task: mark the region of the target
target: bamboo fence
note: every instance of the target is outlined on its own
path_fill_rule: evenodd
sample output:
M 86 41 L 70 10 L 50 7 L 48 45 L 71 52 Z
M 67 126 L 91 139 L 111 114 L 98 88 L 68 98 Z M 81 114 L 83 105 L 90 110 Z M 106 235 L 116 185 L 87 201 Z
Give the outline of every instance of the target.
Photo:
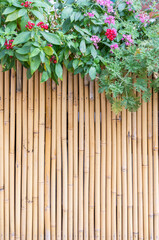
M 136 112 L 131 113 L 124 109 L 116 116 L 111 110 L 111 104 L 107 101 L 104 93 L 98 94 L 98 81 L 91 81 L 87 75 L 83 80 L 79 74 L 75 76 L 64 68 L 63 81 L 57 85 L 50 79 L 45 83 L 40 83 L 41 74 L 37 73 L 28 81 L 26 77 L 26 70 L 18 63 L 16 72 L 13 70 L 3 73 L 0 65 L 0 240 L 80 240 L 104 240 L 159 239 L 159 179 L 158 156 L 158 93 L 152 92 L 151 102 L 146 103 L 142 102 L 140 109 Z M 141 99 L 140 93 L 135 93 Z

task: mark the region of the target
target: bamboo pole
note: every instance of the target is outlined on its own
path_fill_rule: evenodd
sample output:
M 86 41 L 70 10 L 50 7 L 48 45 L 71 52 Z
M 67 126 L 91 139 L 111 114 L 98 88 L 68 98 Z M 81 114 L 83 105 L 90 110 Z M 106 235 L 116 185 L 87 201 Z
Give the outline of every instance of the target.
M 120 240 L 122 239 L 122 219 L 121 202 L 121 114 L 120 112 L 117 116 L 117 239 Z
M 34 153 L 33 172 L 33 240 L 37 240 L 38 238 L 38 163 L 39 157 L 38 159 L 39 147 L 39 141 L 38 143 L 39 135 L 39 76 L 38 72 L 36 72 L 34 78 L 34 136 L 33 134 L 34 140 Z
M 107 185 L 106 190 L 106 212 L 106 230 L 107 232 L 106 239 L 109 240 L 111 239 L 111 158 L 112 156 L 111 151 L 112 147 L 111 145 L 112 141 L 111 130 L 111 105 L 109 101 L 107 101 L 107 157 L 106 174 Z
M 95 148 L 96 150 L 95 157 L 96 155 L 95 166 L 95 237 L 97 240 L 100 239 L 100 226 L 101 228 L 100 219 L 100 99 L 98 91 L 99 87 L 97 81 L 95 81 L 95 107 L 96 119 L 95 130 L 96 144 Z M 111 222 L 111 219 L 110 220 Z
M 5 165 L 4 160 L 4 124 L 4 76 L 3 74 L 1 64 L 0 66 L 0 240 L 2 240 L 5 238 L 4 233 L 4 163 Z
M 142 176 L 142 163 L 141 146 L 141 131 L 142 127 L 141 122 L 141 107 L 140 107 L 137 112 L 137 157 L 138 179 L 138 225 L 139 235 L 139 239 L 143 239 L 144 235 L 143 237 L 143 199 Z M 141 94 L 138 94 L 138 96 L 140 99 L 141 102 Z
M 89 234 L 88 230 L 89 224 L 89 211 L 88 207 L 89 201 L 89 76 L 87 75 L 84 80 L 85 98 L 85 156 L 84 173 L 84 239 L 87 240 L 89 239 Z
M 132 167 L 131 146 L 131 125 L 132 127 L 131 120 L 131 112 L 127 111 L 127 160 L 128 178 L 128 197 L 127 201 L 128 205 L 128 240 L 133 239 L 133 231 L 132 208 Z
M 116 179 L 116 174 L 117 170 L 116 166 L 117 162 L 116 163 L 117 159 L 117 141 L 116 130 L 117 124 L 116 115 L 113 111 L 112 114 L 112 187 L 112 194 L 111 198 L 112 204 L 112 209 L 111 213 L 112 217 L 111 219 L 112 223 L 112 240 L 116 240 L 116 213 L 117 215 L 116 208 L 116 194 L 117 196 L 116 187 L 117 182 Z M 108 140 L 109 142 L 109 139 Z
M 81 75 L 79 75 L 79 240 L 83 240 L 83 167 L 84 149 L 84 93 L 83 80 L 81 77 Z
M 21 238 L 22 240 L 26 240 L 26 221 L 27 195 L 27 161 L 28 147 L 27 149 L 28 143 L 27 133 L 28 129 L 28 106 L 27 102 L 28 98 L 27 92 L 28 90 L 27 69 L 25 68 L 23 68 L 23 94 L 22 99 L 23 103 L 23 111 L 22 115 L 23 120 L 22 125 L 23 123 L 23 136 L 22 143 L 23 141 L 22 148 L 22 188 L 21 211 Z
M 33 202 L 32 194 L 33 190 L 33 148 L 33 119 L 34 115 L 33 102 L 33 76 L 32 78 L 28 80 L 28 161 L 27 184 L 27 240 L 31 240 L 32 238 L 32 224 L 33 210 L 32 212 Z
M 95 155 L 95 151 L 94 146 L 95 148 L 94 130 L 94 81 L 90 81 L 90 126 L 89 124 L 90 129 L 89 134 L 90 132 L 90 149 L 89 147 L 90 155 L 90 187 L 89 202 L 90 206 L 89 207 L 89 226 L 90 232 L 89 234 L 90 240 L 94 240 L 94 186 L 95 182 L 94 179 L 95 173 L 94 173 Z
M 155 93 L 153 90 L 153 147 L 154 165 L 154 239 L 158 239 L 159 237 L 159 230 L 158 226 L 159 222 L 158 217 L 159 211 L 159 207 L 158 200 L 159 202 L 158 191 L 158 179 L 159 181 L 158 172 L 158 93 Z
M 106 195 L 106 190 L 105 192 L 106 186 L 106 181 L 105 177 L 106 167 L 106 98 L 105 93 L 104 91 L 101 95 L 101 239 L 106 239 L 106 233 L 105 229 L 106 221 L 105 223 L 106 215 L 105 211 L 106 201 L 105 197 Z
M 69 240 L 72 240 L 73 238 L 73 75 L 70 71 L 68 74 L 68 161 L 69 167 L 68 172 L 69 190 L 68 188 L 69 200 L 69 217 L 69 230 L 68 237 L 69 235 Z
M 149 222 L 149 239 L 154 239 L 153 228 L 153 168 L 152 151 L 152 122 L 153 124 L 152 117 L 152 97 L 151 95 L 150 101 L 148 103 L 148 184 L 149 182 L 148 187 L 149 190 L 148 195 L 148 200 L 149 208 L 148 206 Z M 152 93 L 152 88 L 150 91 L 152 95 Z
M 12 68 L 11 73 L 11 89 L 10 108 L 10 186 L 13 186 L 11 187 L 10 188 L 10 239 L 13 240 L 15 239 L 15 220 L 14 203 L 15 205 L 14 198 L 14 193 L 15 195 L 14 186 L 15 186 L 14 181 L 15 174 L 14 170 L 15 166 L 15 109 L 16 91 L 16 79 L 15 72 Z
M 74 240 L 78 240 L 78 75 L 75 75 L 74 78 L 74 123 L 73 121 L 74 129 L 74 164 L 74 234 L 73 238 Z
M 128 220 L 127 215 L 127 149 L 126 145 L 127 141 L 126 136 L 127 133 L 126 132 L 127 127 L 126 122 L 126 110 L 127 109 L 123 108 L 122 113 L 122 187 L 123 199 L 122 216 L 122 222 L 125 224 L 122 224 L 122 230 L 123 240 L 127 240 L 127 221 Z
M 16 239 L 20 239 L 21 220 L 20 212 L 21 208 L 21 166 L 22 140 L 22 67 L 20 63 L 18 61 L 17 64 L 17 76 L 16 101 Z
M 51 206 L 50 199 L 50 192 L 51 188 L 50 175 L 50 166 L 51 148 L 51 79 L 48 79 L 46 83 L 46 122 L 45 137 L 46 141 L 45 139 L 45 238 L 46 240 L 50 240 L 51 239 L 50 222 L 50 204 Z
M 67 225 L 68 213 L 68 205 L 67 201 L 68 195 L 68 183 L 67 179 L 68 177 L 67 171 L 68 173 L 67 155 L 67 71 L 65 67 L 63 69 L 63 73 L 62 92 L 62 147 L 63 165 L 63 240 L 67 240 L 67 229 L 68 223 Z
M 39 127 L 39 217 L 39 240 L 44 240 L 44 156 L 45 158 L 44 151 L 45 133 L 45 83 L 40 83 L 40 98 L 39 102 L 40 106 Z M 40 77 L 41 79 L 41 76 Z
M 62 94 L 61 87 L 61 82 L 59 79 L 59 85 L 57 87 L 57 110 L 58 108 L 57 115 L 57 240 L 61 240 L 61 99 Z
M 147 150 L 147 103 L 143 101 L 142 102 L 142 158 L 143 156 L 142 162 L 143 180 L 143 207 L 144 225 L 144 239 L 147 240 L 149 235 L 148 232 L 149 232 L 148 229 L 148 167 Z
M 56 239 L 56 159 L 57 155 L 56 148 L 56 138 L 57 140 L 56 132 L 57 130 L 56 125 L 57 125 L 56 121 L 56 117 L 57 95 L 57 88 L 56 84 L 52 79 L 52 153 L 51 153 L 52 155 L 51 160 L 52 158 L 51 165 L 51 239 L 54 240 Z

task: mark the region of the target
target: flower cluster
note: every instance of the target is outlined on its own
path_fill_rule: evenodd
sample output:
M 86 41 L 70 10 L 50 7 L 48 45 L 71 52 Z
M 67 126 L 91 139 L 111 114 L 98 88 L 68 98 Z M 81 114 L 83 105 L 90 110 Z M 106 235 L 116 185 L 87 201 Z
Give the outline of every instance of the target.
M 141 12 L 140 14 L 135 17 L 138 17 L 142 23 L 146 23 L 149 22 L 150 18 L 148 14 L 144 12 Z
M 113 53 L 112 49 L 113 50 L 114 50 L 120 47 L 118 45 L 117 43 L 115 44 L 113 44 L 110 46 L 111 50 L 110 52 Z
M 27 8 L 31 6 L 32 2 L 28 1 L 24 2 L 26 3 L 21 3 L 21 6 L 23 6 Z
M 116 38 L 117 34 L 117 33 L 116 29 L 112 28 L 114 29 L 107 29 L 106 33 L 105 34 L 110 41 L 112 41 Z
M 25 29 L 26 28 L 31 29 L 35 26 L 35 24 L 30 22 L 29 20 L 27 25 L 26 23 Z
M 97 3 L 103 6 L 106 6 L 107 8 L 108 13 L 113 12 L 114 12 L 113 8 L 112 4 L 113 6 L 113 2 L 109 0 L 96 0 Z
M 94 13 L 88 12 L 88 16 L 90 17 L 94 17 Z
M 57 61 L 55 57 L 56 56 L 52 56 L 50 59 L 50 63 L 51 62 L 55 64 L 57 63 Z
M 89 39 L 94 42 L 93 43 L 93 44 L 96 48 L 97 50 L 99 48 L 97 44 L 102 40 L 98 37 L 99 36 L 94 35 Z
M 4 46 L 6 46 L 6 49 L 13 49 L 13 45 L 12 44 L 14 40 L 9 40 L 9 43 L 7 40 L 6 38 Z
M 103 22 L 110 24 L 108 25 L 112 24 L 115 25 L 115 17 L 113 16 L 109 16 L 106 14 L 105 13 L 106 17 L 106 20 Z
M 48 25 L 46 24 L 43 23 L 45 22 L 40 22 L 36 25 L 38 26 L 42 28 L 42 29 L 46 29 L 47 30 L 48 29 Z
M 125 39 L 126 43 L 126 46 L 129 46 L 134 43 L 134 40 L 133 40 L 131 35 L 127 35 L 123 34 L 123 38 L 120 40 L 124 41 Z

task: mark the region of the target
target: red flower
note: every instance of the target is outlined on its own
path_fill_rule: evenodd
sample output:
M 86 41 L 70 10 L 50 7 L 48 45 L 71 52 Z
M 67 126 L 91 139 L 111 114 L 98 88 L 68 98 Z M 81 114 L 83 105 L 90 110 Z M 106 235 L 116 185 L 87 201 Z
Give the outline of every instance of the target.
M 52 44 L 48 44 L 48 46 L 52 47 L 53 45 Z
M 13 49 L 13 45 L 12 44 L 14 40 L 9 40 L 9 43 L 6 39 L 4 45 L 5 47 L 6 45 L 6 49 Z
M 32 24 L 29 20 L 28 25 L 25 26 L 25 28 L 27 28 L 32 29 L 35 25 L 33 22 Z
M 106 33 L 105 34 L 110 41 L 112 41 L 116 38 L 117 34 L 116 30 L 114 29 L 107 29 Z
M 57 59 L 56 61 L 55 56 L 53 56 L 50 58 L 50 62 L 53 62 L 55 65 L 57 63 Z
M 27 1 L 25 3 L 21 3 L 21 6 L 23 6 L 27 8 L 31 6 L 29 5 L 33 2 Z

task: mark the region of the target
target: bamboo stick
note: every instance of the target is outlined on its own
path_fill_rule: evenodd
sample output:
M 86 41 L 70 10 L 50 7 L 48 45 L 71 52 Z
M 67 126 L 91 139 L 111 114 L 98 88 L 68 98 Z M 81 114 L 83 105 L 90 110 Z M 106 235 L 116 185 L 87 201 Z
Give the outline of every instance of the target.
M 138 179 L 138 225 L 139 235 L 139 239 L 143 239 L 144 235 L 143 237 L 143 199 L 142 176 L 142 163 L 141 146 L 141 125 L 141 106 L 137 112 L 137 157 Z M 138 96 L 140 99 L 141 102 L 141 94 L 138 94 Z
M 51 79 L 48 79 L 46 83 L 46 122 L 45 137 L 46 141 L 45 139 L 45 238 L 46 240 L 50 240 L 51 239 L 50 222 L 50 192 L 51 188 L 50 175 L 50 166 L 51 148 Z
M 95 173 L 94 173 L 95 155 L 95 151 L 94 146 L 95 148 L 94 129 L 94 81 L 90 81 L 90 126 L 90 132 L 89 130 L 90 136 L 90 149 L 89 147 L 90 155 L 90 187 L 89 202 L 90 206 L 89 207 L 89 226 L 90 232 L 89 234 L 90 240 L 94 240 L 94 204 L 94 186 L 95 182 L 94 179 Z
M 38 141 L 39 137 L 39 76 L 38 72 L 36 72 L 34 78 L 34 136 L 33 134 L 34 140 L 34 153 L 33 172 L 33 240 L 37 240 L 38 238 L 38 163 L 39 143 Z
M 33 205 L 33 200 L 32 196 L 33 188 L 33 119 L 34 115 L 33 102 L 33 76 L 32 78 L 28 80 L 28 166 L 27 179 L 28 177 L 27 184 L 27 224 L 27 240 L 31 240 L 32 238 L 32 221 L 33 213 L 32 209 Z
M 26 240 L 26 217 L 27 199 L 27 157 L 28 147 L 27 149 L 28 143 L 27 133 L 28 129 L 28 106 L 27 102 L 28 98 L 27 92 L 28 90 L 27 69 L 25 68 L 23 68 L 23 94 L 22 98 L 23 104 L 23 111 L 22 115 L 23 119 L 22 125 L 23 123 L 23 136 L 22 143 L 23 141 L 22 154 L 22 188 L 21 211 L 21 238 L 22 240 Z
M 122 216 L 122 224 L 122 228 L 123 240 L 127 240 L 127 207 L 127 152 L 126 141 L 127 143 L 126 134 L 127 134 L 126 131 L 127 127 L 126 122 L 126 110 L 127 109 L 123 108 L 122 113 L 122 187 L 123 199 Z
M 105 192 L 106 186 L 106 180 L 105 176 L 106 168 L 106 98 L 105 93 L 104 91 L 101 95 L 101 239 L 106 239 L 106 233 L 105 229 L 106 221 L 105 223 L 106 215 L 105 211 L 106 201 L 105 197 L 106 195 L 106 190 Z
M 84 90 L 83 84 L 83 80 L 81 77 L 81 75 L 79 75 L 79 240 L 83 240 L 83 166 L 84 148 L 84 93 L 83 88 Z
M 57 95 L 57 88 L 56 84 L 52 79 L 52 155 L 51 160 L 52 158 L 51 165 L 51 239 L 54 240 L 56 239 L 56 159 L 57 155 L 56 148 L 56 138 L 57 140 L 56 132 L 57 130 L 56 125 L 57 125 L 56 121 L 56 117 Z
M 10 239 L 13 240 L 15 239 L 15 220 L 14 203 L 15 205 L 14 198 L 14 193 L 15 195 L 14 186 L 15 186 L 14 181 L 15 174 L 14 170 L 15 166 L 15 109 L 16 91 L 16 79 L 15 72 L 12 68 L 11 73 L 11 89 L 10 108 L 10 186 L 13 186 L 11 187 L 10 188 Z
M 74 129 L 74 164 L 74 234 L 73 238 L 74 240 L 78 240 L 78 75 L 75 75 L 74 78 L 74 123 L 73 121 Z
M 159 237 L 159 230 L 158 226 L 159 222 L 158 217 L 159 210 L 159 206 L 158 201 L 159 201 L 158 194 L 158 179 L 159 181 L 158 172 L 158 93 L 155 93 L 153 90 L 153 147 L 154 165 L 154 239 L 158 239 Z
M 85 98 L 85 156 L 84 173 L 84 239 L 87 240 L 89 239 L 88 227 L 89 223 L 89 216 L 88 212 L 89 212 L 88 206 L 89 202 L 89 80 L 90 80 L 88 75 L 86 75 L 84 80 Z
M 61 81 L 59 81 L 59 85 L 57 87 L 57 110 L 58 108 L 57 115 L 57 240 L 61 240 L 61 98 L 62 94 L 61 87 Z
M 21 208 L 21 166 L 22 140 L 22 67 L 20 63 L 18 61 L 17 64 L 17 76 L 16 101 L 16 239 L 20 239 L 21 220 L 20 212 Z
M 144 239 L 147 240 L 149 235 L 148 232 L 149 232 L 148 229 L 148 167 L 147 150 L 147 103 L 143 101 L 142 102 L 142 158 L 143 156 L 142 162 L 143 180 L 143 207 L 144 225 Z
M 117 116 L 117 239 L 120 240 L 122 239 L 122 219 L 121 202 L 121 114 L 120 112 Z
M 68 177 L 67 170 L 68 172 L 67 159 L 67 71 L 65 67 L 63 69 L 63 74 L 62 93 L 62 147 L 63 165 L 63 240 L 67 240 L 67 229 L 68 223 L 67 225 L 68 211 L 68 205 L 67 201 L 68 195 L 68 183 L 67 179 Z
M 149 223 L 149 239 L 154 239 L 153 228 L 153 168 L 152 151 L 152 122 L 153 124 L 152 117 L 152 95 L 148 103 L 148 184 L 149 182 L 148 187 L 149 190 L 148 195 L 148 205 Z M 150 90 L 151 94 L 152 94 L 152 90 Z
M 97 81 L 95 81 L 95 104 L 96 122 L 95 127 L 96 145 L 96 149 L 95 172 L 95 237 L 97 240 L 100 239 L 100 226 L 101 228 L 100 221 L 100 100 L 98 90 L 99 87 Z M 111 222 L 111 219 L 110 220 Z
M 3 74 L 1 64 L 0 67 L 0 240 L 2 240 L 5 238 L 4 233 L 4 163 L 4 139 L 4 103 L 4 76 Z
M 128 240 L 133 239 L 133 231 L 132 208 L 132 165 L 131 148 L 131 112 L 127 111 L 127 160 L 128 176 L 128 197 L 127 201 L 128 205 Z
M 111 152 L 111 148 L 112 148 L 111 144 L 112 140 L 111 133 L 111 105 L 109 101 L 107 101 L 107 158 L 106 175 L 107 184 L 106 191 L 106 212 L 107 210 L 106 217 L 106 230 L 107 232 L 106 239 L 109 240 L 111 239 L 111 156 L 112 158 Z
M 44 156 L 45 158 L 44 151 L 45 133 L 45 83 L 40 83 L 40 102 L 39 100 L 40 107 L 39 126 L 39 240 L 44 240 Z M 41 79 L 41 74 L 40 77 Z
M 112 114 L 112 187 L 112 194 L 111 198 L 112 204 L 112 209 L 111 213 L 112 217 L 111 219 L 112 223 L 112 240 L 116 240 L 116 208 L 116 194 L 117 196 L 116 187 L 117 182 L 116 179 L 116 174 L 117 170 L 116 166 L 117 162 L 116 163 L 117 159 L 117 141 L 116 130 L 117 124 L 116 115 L 113 111 Z M 108 140 L 109 142 L 109 139 Z

